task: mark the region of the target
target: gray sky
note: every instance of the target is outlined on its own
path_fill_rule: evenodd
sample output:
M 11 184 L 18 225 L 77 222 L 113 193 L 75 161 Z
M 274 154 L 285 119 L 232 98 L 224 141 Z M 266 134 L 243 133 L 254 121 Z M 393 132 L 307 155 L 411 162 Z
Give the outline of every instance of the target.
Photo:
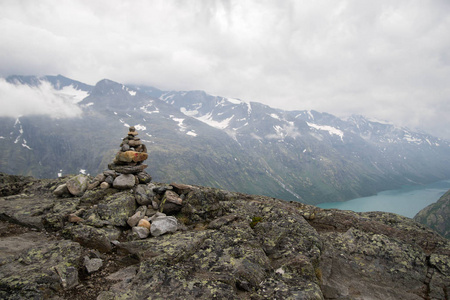
M 29 75 L 62 75 L 90 84 L 106 78 L 119 82 L 150 85 L 163 89 L 188 90 L 201 89 L 211 94 L 264 103 L 274 107 L 292 110 L 312 109 L 344 117 L 354 113 L 414 128 L 420 128 L 437 136 L 450 139 L 450 0 L 370 0 L 329 1 L 238 0 L 234 1 L 194 0 L 134 0 L 80 1 L 32 0 L 0 0 L 0 77 L 14 74 Z M 12 102 L 8 85 L 0 81 L 0 102 L 14 108 L 7 110 L 20 111 L 20 99 Z

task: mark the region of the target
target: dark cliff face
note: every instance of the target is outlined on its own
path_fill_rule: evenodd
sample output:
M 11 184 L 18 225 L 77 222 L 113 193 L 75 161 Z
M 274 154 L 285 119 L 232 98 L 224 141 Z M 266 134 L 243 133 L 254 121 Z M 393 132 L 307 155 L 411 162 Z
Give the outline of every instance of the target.
M 426 225 L 433 229 L 440 234 L 446 238 L 450 239 L 450 218 L 449 220 L 450 212 L 450 190 L 442 196 L 436 203 L 431 204 L 420 211 L 414 218 L 416 221 Z
M 334 210 L 326 210 L 296 202 L 292 203 L 268 197 L 248 195 L 210 188 L 175 184 L 153 184 L 155 191 L 169 190 L 182 198 L 182 208 L 175 214 L 179 229 L 173 233 L 140 239 L 132 235 L 127 219 L 142 209 L 135 200 L 138 194 L 133 190 L 122 190 L 93 188 L 80 197 L 56 198 L 52 192 L 69 178 L 35 180 L 31 178 L 13 178 L 2 174 L 0 205 L 0 241 L 2 248 L 0 259 L 0 298 L 5 299 L 39 299 L 57 297 L 63 299 L 321 299 L 448 299 L 450 280 L 450 244 L 448 240 L 410 219 L 393 214 L 380 212 L 362 213 Z M 92 263 L 102 261 L 101 267 L 95 272 Z

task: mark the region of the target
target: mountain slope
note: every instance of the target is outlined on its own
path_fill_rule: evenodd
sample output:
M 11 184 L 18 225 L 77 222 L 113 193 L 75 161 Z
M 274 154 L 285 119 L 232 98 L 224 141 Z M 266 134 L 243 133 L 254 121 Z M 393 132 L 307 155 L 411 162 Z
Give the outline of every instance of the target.
M 448 191 L 436 202 L 426 207 L 420 211 L 414 216 L 414 220 L 418 222 L 428 226 L 448 239 L 450 239 L 450 222 L 449 218 L 450 214 L 450 191 Z
M 343 120 L 329 114 L 312 111 L 283 111 L 258 103 L 208 95 L 202 91 L 164 91 L 151 87 L 128 86 L 105 79 L 91 87 L 61 76 L 39 78 L 14 76 L 7 79 L 17 84 L 35 85 L 46 79 L 59 91 L 67 87 L 87 94 L 77 105 L 84 111 L 79 118 L 52 119 L 42 116 L 26 116 L 15 119 L 0 117 L 0 170 L 8 173 L 32 175 L 39 177 L 55 177 L 59 173 L 65 174 L 82 172 L 94 174 L 105 168 L 117 150 L 121 139 L 129 126 L 134 125 L 149 150 L 149 169 L 156 181 L 167 182 L 179 181 L 189 184 L 197 184 L 309 203 L 337 201 L 368 195 L 410 183 L 425 183 L 450 177 L 450 143 L 431 136 L 356 116 Z

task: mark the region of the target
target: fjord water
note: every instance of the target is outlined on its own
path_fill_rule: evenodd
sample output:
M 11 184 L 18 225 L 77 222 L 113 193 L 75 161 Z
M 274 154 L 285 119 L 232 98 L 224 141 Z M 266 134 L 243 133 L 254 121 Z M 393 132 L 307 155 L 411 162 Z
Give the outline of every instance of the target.
M 446 192 L 450 189 L 450 179 L 424 185 L 405 186 L 399 189 L 384 191 L 373 196 L 358 198 L 343 202 L 331 202 L 318 204 L 317 206 L 321 208 L 335 208 L 343 210 L 351 210 L 357 212 L 380 211 L 390 212 L 412 218 L 422 209 L 435 202 Z

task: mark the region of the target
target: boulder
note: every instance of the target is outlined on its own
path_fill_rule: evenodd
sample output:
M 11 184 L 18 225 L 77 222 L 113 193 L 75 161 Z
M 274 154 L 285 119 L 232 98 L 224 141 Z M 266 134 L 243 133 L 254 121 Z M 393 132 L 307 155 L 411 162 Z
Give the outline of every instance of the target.
M 151 217 L 157 213 L 157 210 L 154 209 L 152 205 L 150 205 L 147 207 L 146 216 Z
M 81 174 L 69 179 L 66 183 L 67 187 L 69 191 L 72 195 L 77 197 L 82 196 L 87 189 L 88 185 L 88 177 L 85 175 Z
M 102 201 L 105 197 L 106 197 L 119 192 L 115 189 L 107 189 L 109 188 L 109 184 L 105 182 L 103 182 L 101 186 L 103 188 L 99 189 L 91 190 L 86 191 L 80 199 L 80 204 L 83 206 L 90 206 L 95 205 Z
M 68 189 L 66 184 L 62 184 L 58 186 L 53 192 L 54 195 L 60 197 L 66 197 L 71 195 Z
M 103 172 L 103 173 L 106 177 L 110 176 L 114 178 L 115 177 L 117 176 L 116 172 L 112 169 L 110 169 Z
M 71 213 L 75 211 L 77 207 L 80 202 L 80 198 L 75 198 L 61 199 L 57 198 L 53 206 L 42 218 L 42 222 L 47 230 L 53 230 L 51 231 L 57 230 L 63 228 L 67 220 L 67 216 Z
M 174 192 L 168 189 L 165 193 L 160 205 L 160 207 L 161 211 L 167 214 L 173 214 L 181 210 L 182 206 L 182 199 Z
M 119 226 L 123 227 L 127 225 L 128 218 L 134 214 L 136 210 L 136 202 L 132 192 L 128 190 L 117 193 L 111 195 L 106 197 L 95 206 L 86 211 L 86 213 L 82 216 L 85 220 L 86 224 L 88 224 L 99 227 L 106 225 L 110 225 Z
M 115 178 L 116 177 L 118 176 L 114 176 L 108 175 L 105 179 L 105 181 L 103 182 L 110 184 L 108 185 L 112 186 Z
M 93 182 L 89 182 L 88 185 L 87 190 L 92 190 L 99 186 L 100 185 L 100 181 L 96 181 L 94 180 Z
M 159 236 L 169 232 L 176 232 L 178 227 L 178 223 L 176 218 L 172 216 L 162 216 L 164 217 L 159 217 L 154 219 L 152 222 L 150 230 L 152 236 Z
M 121 174 L 115 178 L 113 183 L 113 187 L 119 189 L 128 189 L 134 187 L 135 183 L 135 176 L 131 174 Z
M 110 186 L 111 185 L 107 182 L 103 182 L 100 184 L 100 188 L 103 189 L 108 189 Z
M 103 173 L 101 173 L 94 177 L 94 181 L 102 182 L 106 179 L 106 175 Z
M 57 199 L 49 193 L 47 197 L 36 196 L 32 195 L 16 195 L 5 197 L 0 197 L 0 219 L 6 220 L 27 227 L 33 227 L 39 229 L 43 229 L 44 227 L 43 220 L 50 211 L 51 213 Z M 65 201 L 65 199 L 60 199 L 61 201 Z
M 148 237 L 150 233 L 149 229 L 145 227 L 140 227 L 134 227 L 132 228 L 132 232 L 137 235 L 140 239 L 144 239 Z
M 156 212 L 156 214 L 155 214 L 150 218 L 150 222 L 152 222 L 156 219 L 162 217 L 166 217 L 167 215 L 165 214 L 160 212 Z
M 182 200 L 179 196 L 179 195 L 174 192 L 170 190 L 167 190 L 165 193 L 164 197 L 162 201 L 168 202 L 180 205 L 182 205 Z
M 138 223 L 145 215 L 145 213 L 140 212 L 142 211 L 137 211 L 135 214 L 128 218 L 127 223 L 130 227 L 135 227 Z
M 136 174 L 136 175 L 139 180 L 139 183 L 143 184 L 147 184 L 151 182 L 152 178 L 147 172 L 143 171 Z
M 77 242 L 86 247 L 91 248 L 98 250 L 102 252 L 109 252 L 112 250 L 112 246 L 111 241 L 118 239 L 122 231 L 114 227 L 108 227 L 98 228 L 86 225 L 78 225 L 70 228 L 69 230 L 73 240 Z
M 139 205 L 150 205 L 152 202 L 153 198 L 155 195 L 152 188 L 144 184 L 140 184 L 136 187 L 135 191 L 135 195 L 136 201 Z
M 193 186 L 184 184 L 174 183 L 169 184 L 171 185 L 176 193 L 180 195 L 185 194 L 186 194 L 191 191 L 195 189 L 197 189 Z
M 103 265 L 103 260 L 99 258 L 92 258 L 92 259 L 86 256 L 85 255 L 84 261 L 84 265 L 86 269 L 89 274 L 98 271 Z
M 62 240 L 58 241 L 49 241 L 32 246 L 20 253 L 15 260 L 0 265 L 0 298 L 5 299 L 47 299 L 55 290 L 70 289 L 78 285 L 78 270 L 82 249 L 78 243 L 68 240 Z

